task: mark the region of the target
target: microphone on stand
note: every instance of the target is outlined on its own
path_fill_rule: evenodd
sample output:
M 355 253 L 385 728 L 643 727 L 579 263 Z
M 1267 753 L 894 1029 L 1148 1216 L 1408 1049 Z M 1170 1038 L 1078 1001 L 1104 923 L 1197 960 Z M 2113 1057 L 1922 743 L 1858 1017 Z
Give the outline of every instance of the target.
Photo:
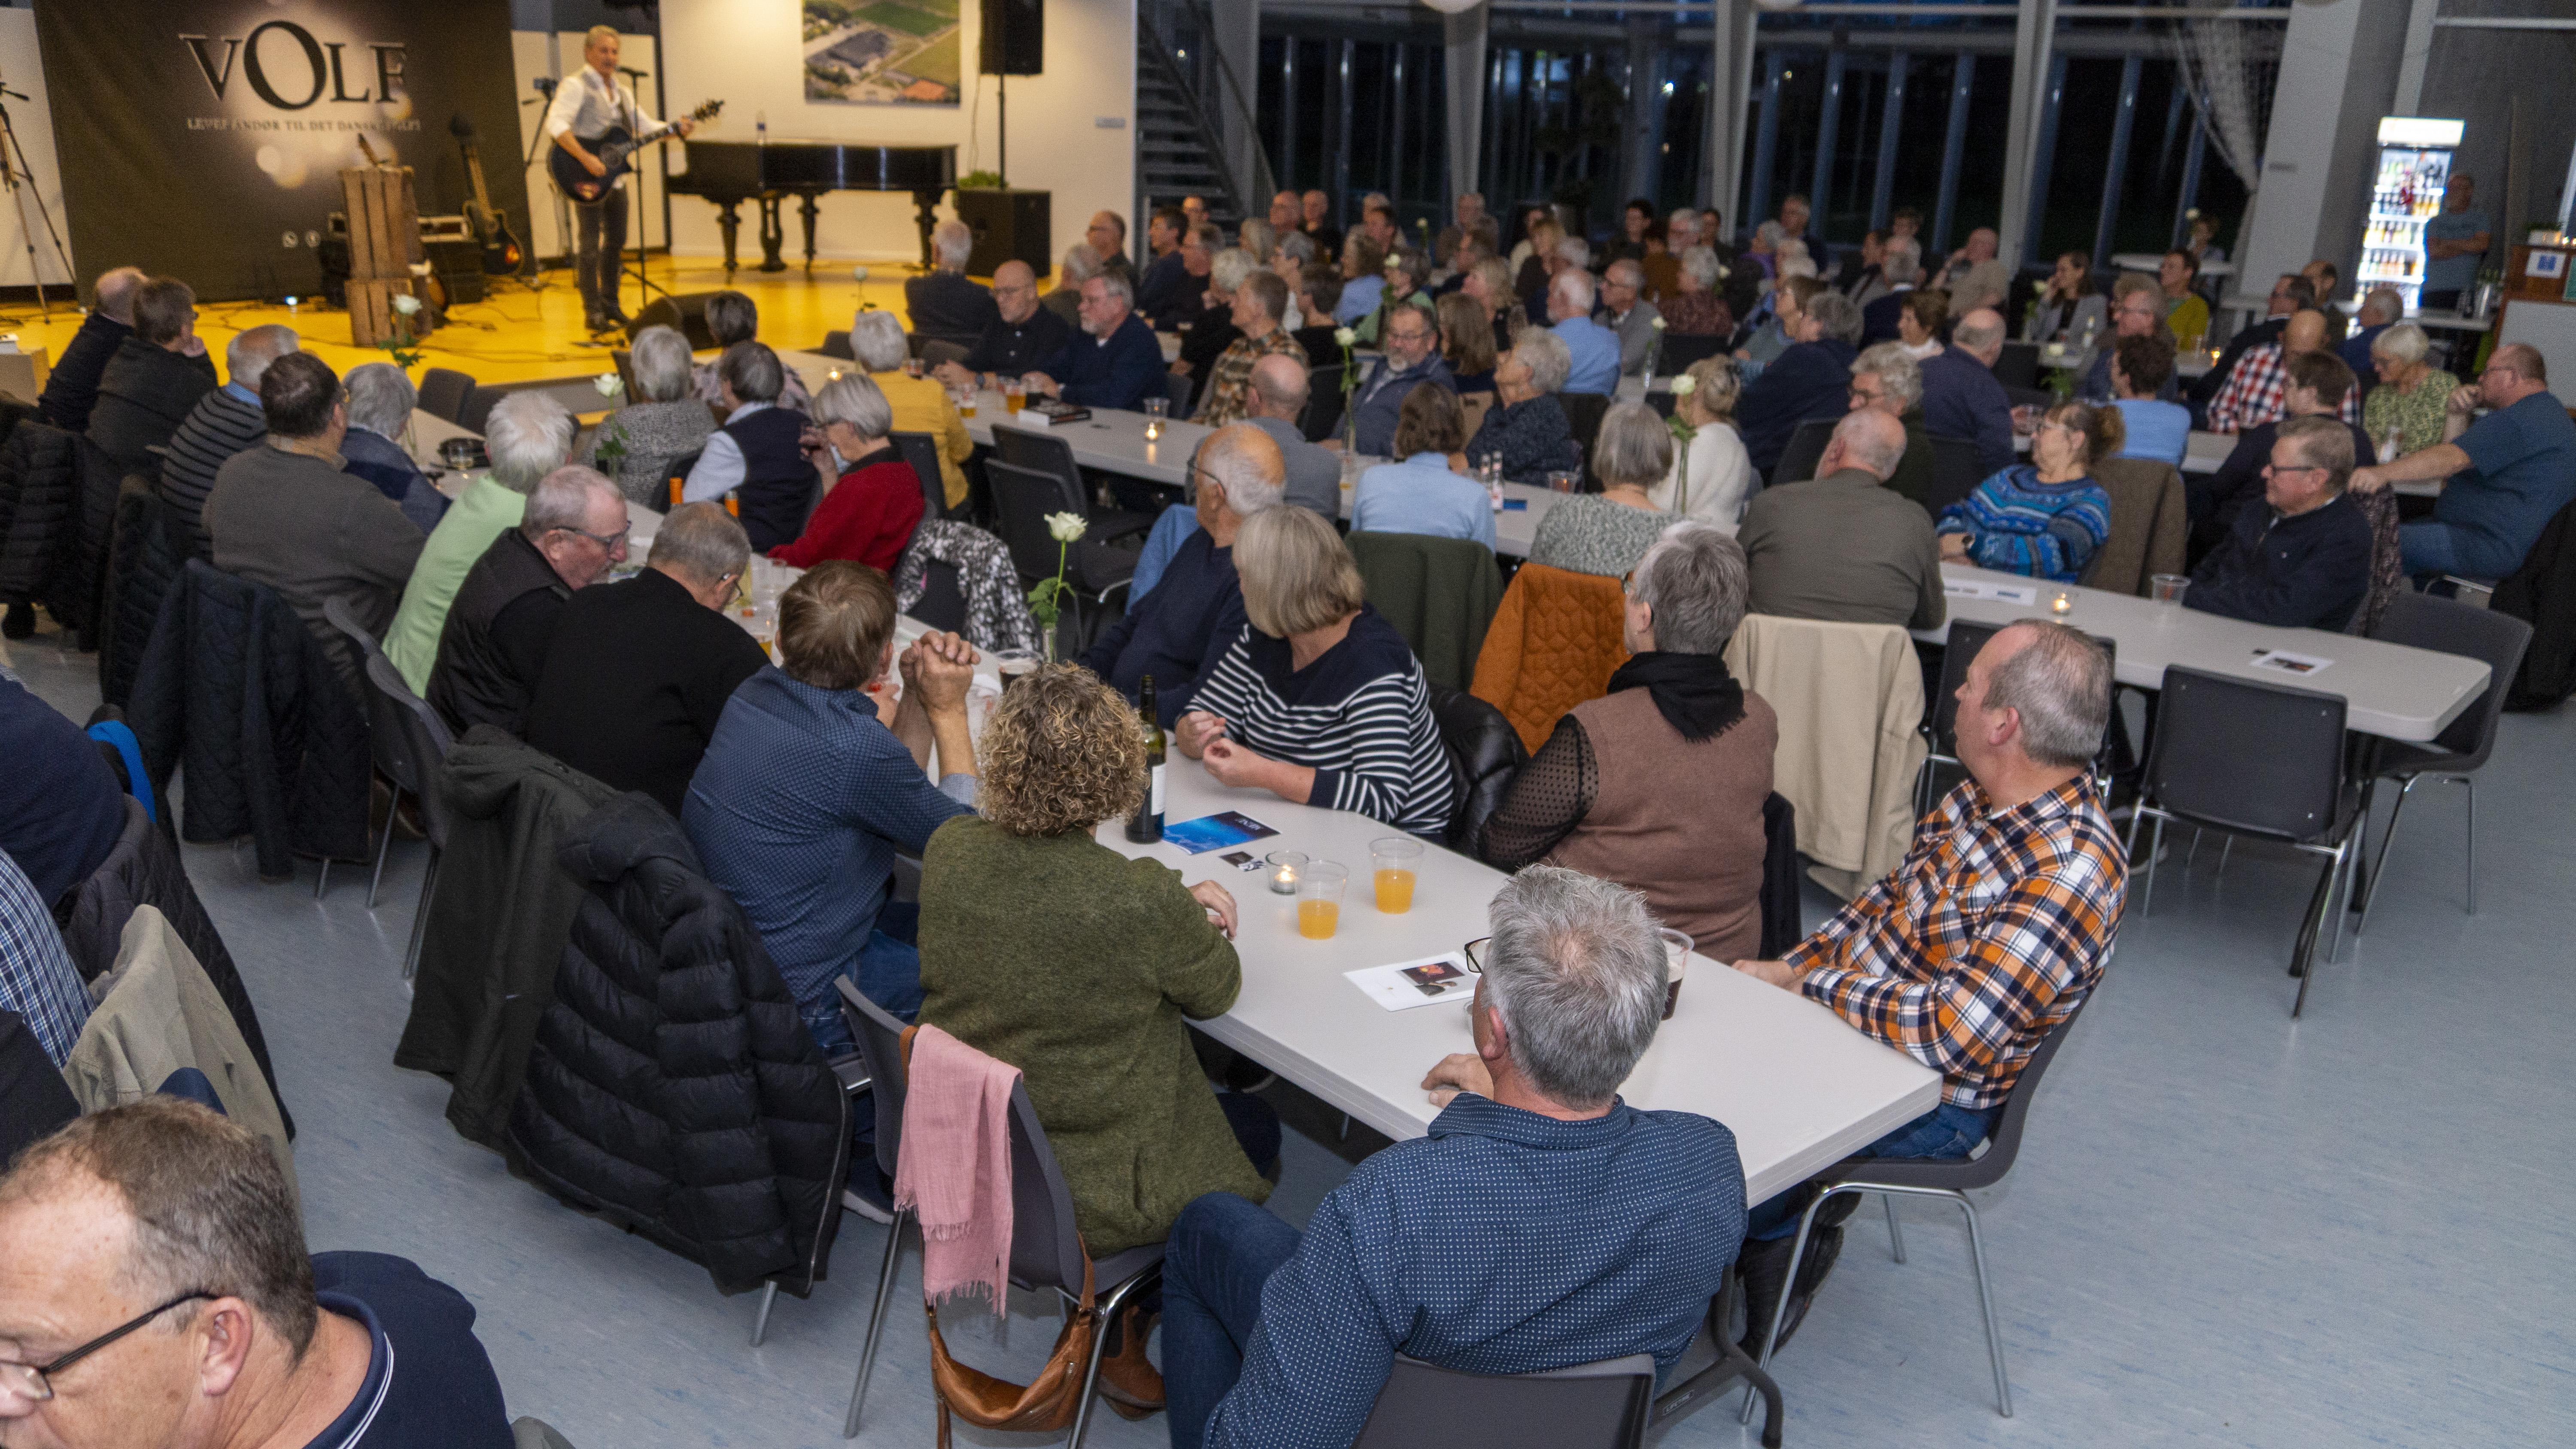
M 560 83 L 554 78 L 541 76 L 535 78 L 532 83 L 534 89 L 542 95 L 551 99 Z

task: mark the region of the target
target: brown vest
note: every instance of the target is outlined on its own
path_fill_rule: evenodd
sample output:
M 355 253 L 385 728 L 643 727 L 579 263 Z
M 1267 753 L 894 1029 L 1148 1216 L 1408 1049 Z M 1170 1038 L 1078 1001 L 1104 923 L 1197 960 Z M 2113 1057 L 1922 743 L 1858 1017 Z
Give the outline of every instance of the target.
M 1752 690 L 1745 691 L 1745 718 L 1710 739 L 1690 743 L 1661 716 L 1648 689 L 1638 686 L 1578 705 L 1571 712 L 1584 730 L 1596 764 L 1597 788 L 1591 811 L 1549 855 L 1549 862 L 1640 890 L 1658 921 L 1691 936 L 1700 955 L 1721 963 L 1757 956 L 1762 928 L 1759 899 L 1766 847 L 1762 808 L 1771 790 L 1778 727 L 1773 708 Z

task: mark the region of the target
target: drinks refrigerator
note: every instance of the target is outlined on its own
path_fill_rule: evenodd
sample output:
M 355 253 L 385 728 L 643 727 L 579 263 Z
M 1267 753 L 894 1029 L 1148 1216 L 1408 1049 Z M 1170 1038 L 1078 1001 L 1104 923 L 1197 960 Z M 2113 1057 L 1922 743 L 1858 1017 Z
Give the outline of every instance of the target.
M 2402 294 L 2408 313 L 2416 311 L 2426 262 L 2424 227 L 2441 210 L 2442 193 L 2466 125 L 2462 120 L 2390 116 L 2381 118 L 2378 129 L 2379 154 L 2356 282 L 2356 295 L 2391 286 Z

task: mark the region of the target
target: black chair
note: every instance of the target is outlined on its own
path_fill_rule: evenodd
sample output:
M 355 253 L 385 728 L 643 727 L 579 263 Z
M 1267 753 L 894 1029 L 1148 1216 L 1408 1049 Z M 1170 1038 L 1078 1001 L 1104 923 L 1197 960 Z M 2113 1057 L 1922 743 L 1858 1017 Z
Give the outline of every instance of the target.
M 1015 569 L 1030 583 L 1056 575 L 1061 555 L 1067 582 L 1073 586 L 1072 608 L 1059 618 L 1069 618 L 1074 629 L 1067 638 L 1078 647 L 1090 637 L 1092 618 L 1105 618 L 1108 598 L 1128 586 L 1141 551 L 1098 544 L 1087 537 L 1062 550 L 1047 527 L 1046 515 L 1079 510 L 1079 500 L 1057 476 L 988 459 L 985 472 L 993 494 L 1000 536 L 1010 551 Z
M 393 832 L 394 814 L 406 793 L 416 800 L 430 850 L 402 972 L 405 981 L 413 976 L 450 821 L 448 805 L 436 781 L 453 741 L 445 722 L 418 696 L 341 599 L 325 600 L 325 619 L 347 636 L 360 654 L 370 728 L 370 746 L 376 767 L 394 786 L 383 835 L 378 843 L 367 906 L 374 909 Z
M 1195 385 L 1192 377 L 1167 372 L 1163 376 L 1163 391 L 1169 402 L 1168 416 L 1177 419 L 1187 419 L 1190 415 L 1190 407 L 1195 391 Z
M 874 1154 L 878 1168 L 890 1183 L 896 1175 L 906 1087 L 900 1046 L 905 1024 L 861 994 L 845 977 L 836 983 L 842 999 L 842 1015 L 859 1047 L 871 1085 L 876 1124 Z M 898 1206 L 888 1227 L 887 1242 L 844 1429 L 844 1438 L 856 1436 L 868 1380 L 882 1334 L 910 1211 Z M 852 1195 L 845 1189 L 845 1206 Z
M 925 500 L 925 518 L 942 518 L 947 516 L 948 510 L 936 439 L 928 433 L 898 431 L 888 434 L 897 450 L 916 475 Z
M 1059 510 L 1080 513 L 1091 522 L 1087 540 L 1103 542 L 1149 532 L 1157 516 L 1096 507 L 1089 502 L 1089 492 L 1066 439 L 1030 429 L 997 424 L 991 430 L 993 452 L 1002 462 L 1018 468 L 1049 474 L 1063 483 L 1065 500 Z
M 1921 727 L 1929 752 L 1917 776 L 1916 811 L 1918 819 L 1932 808 L 1935 773 L 1940 766 L 1959 766 L 1955 751 L 1956 694 L 1976 653 L 2005 626 L 1954 618 L 1949 621 L 1938 684 L 1928 720 Z
M 2374 738 L 2360 772 L 2365 779 L 2364 818 L 2381 779 L 2402 782 L 2395 807 L 2360 894 L 2356 938 L 2365 927 L 2405 803 L 2417 783 L 2427 778 L 2462 785 L 2466 792 L 2466 913 L 2475 914 L 2475 773 L 2493 752 L 2500 714 L 2534 632 L 2530 623 L 2495 610 L 2400 590 L 2370 636 L 2378 640 L 2479 659 L 2488 664 L 2490 676 L 2484 692 L 2428 746 Z
M 1771 486 L 1812 479 L 1840 417 L 1806 419 L 1800 422 L 1785 445 L 1773 469 L 1769 482 Z
M 2301 981 L 2292 1016 L 2298 1018 L 2313 974 L 2315 947 L 2325 933 L 2334 891 L 2361 857 L 2353 827 L 2360 818 L 2357 790 L 2344 770 L 2346 702 L 2343 697 L 2176 666 L 2167 668 L 2127 844 L 2134 859 L 2139 826 L 2151 816 L 2157 823 L 2153 845 L 2160 849 L 2165 821 L 2281 843 L 2328 860 L 2300 926 L 2290 969 Z M 2156 869 L 2151 857 L 2141 915 L 2151 914 Z M 2326 959 L 2338 954 L 2342 922 L 2338 913 Z
M 816 352 L 820 355 L 838 360 L 856 361 L 848 329 L 829 330 Z
M 964 592 L 961 574 L 955 566 L 936 558 L 925 562 L 923 587 L 920 596 L 906 614 L 932 628 L 961 634 L 966 631 L 970 618 L 969 602 Z
M 459 406 L 458 414 L 452 420 L 459 426 L 479 436 L 486 433 L 489 415 L 500 400 L 507 396 L 507 388 L 477 385 L 468 391 Z
M 1975 441 L 1936 436 L 1927 439 L 1933 453 L 1932 473 L 1923 502 L 1926 509 L 1936 518 L 1945 508 L 1965 500 L 1986 475 Z
M 1519 768 L 1528 762 L 1529 754 L 1507 717 L 1492 704 L 1465 691 L 1435 684 L 1430 686 L 1430 705 L 1435 724 L 1451 764 L 1456 802 L 1443 840 L 1452 848 L 1473 856 L 1483 824 L 1502 803 Z
M 1310 442 L 1320 443 L 1332 436 L 1341 425 L 1344 402 L 1342 391 L 1343 368 L 1338 364 L 1311 369 L 1309 375 L 1309 398 L 1299 420 L 1300 433 Z
M 1567 417 L 1570 433 L 1580 452 L 1580 465 L 1584 491 L 1594 493 L 1600 492 L 1602 486 L 1594 470 L 1597 436 L 1613 400 L 1604 394 L 1575 392 L 1558 393 L 1558 400 Z
M 474 378 L 459 371 L 433 366 L 426 370 L 419 385 L 416 406 L 451 423 L 459 423 L 466 397 L 477 386 Z
M 2039 372 L 2040 345 L 2032 342 L 2006 341 L 1992 371 L 1998 381 L 2007 389 L 2036 389 Z
M 1657 368 L 1658 374 L 1669 375 L 1681 373 L 1698 362 L 1720 354 L 1728 338 L 1713 335 L 1701 336 L 1668 334 L 1664 338 Z
M 1833 1197 L 1846 1193 L 1880 1193 L 1885 1200 L 1893 1255 L 1900 1264 L 1906 1258 L 1891 1199 L 1898 1195 L 1945 1198 L 1956 1203 L 1965 1214 L 2001 1416 L 2012 1417 L 2004 1354 L 1974 1206 L 1965 1193 L 2001 1182 L 2014 1164 L 2029 1109 L 2043 1075 L 2093 997 L 2090 991 L 2041 1041 L 2013 1086 L 1984 1153 L 1969 1159 L 1850 1159 L 1821 1175 L 1827 1186 L 1804 1211 L 1787 1272 L 1793 1284 L 1818 1210 Z M 1784 1293 L 1762 1338 L 1761 1365 L 1768 1366 L 1790 1296 Z M 1751 1403 L 1749 1395 L 1743 1417 L 1750 1418 Z
M 1477 1445 L 1481 1449 L 1638 1449 L 1654 1416 L 1655 1359 L 1651 1354 L 1637 1354 L 1564 1369 L 1507 1376 L 1474 1375 L 1445 1369 L 1398 1354 L 1352 1449 L 1415 1449 L 1426 1444 Z

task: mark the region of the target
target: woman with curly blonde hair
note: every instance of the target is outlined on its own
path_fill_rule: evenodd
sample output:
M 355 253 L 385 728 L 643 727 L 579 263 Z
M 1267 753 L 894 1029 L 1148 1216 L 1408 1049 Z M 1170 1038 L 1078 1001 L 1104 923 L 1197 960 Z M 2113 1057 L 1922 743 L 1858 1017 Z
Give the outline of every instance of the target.
M 1184 888 L 1177 872 L 1151 859 L 1133 860 L 1095 841 L 1094 827 L 1132 811 L 1147 783 L 1138 716 L 1122 696 L 1077 665 L 1045 665 L 1005 691 L 978 741 L 980 815 L 952 819 L 932 836 L 923 860 L 920 941 L 924 1002 L 918 1018 L 1019 1069 L 1069 1185 L 1079 1229 L 1095 1257 L 1163 1240 L 1183 1205 L 1220 1189 L 1261 1201 L 1280 1145 L 1277 1118 L 1257 1097 L 1216 1093 L 1200 1070 L 1185 1023 L 1228 1011 L 1240 990 L 1233 897 L 1213 880 Z

